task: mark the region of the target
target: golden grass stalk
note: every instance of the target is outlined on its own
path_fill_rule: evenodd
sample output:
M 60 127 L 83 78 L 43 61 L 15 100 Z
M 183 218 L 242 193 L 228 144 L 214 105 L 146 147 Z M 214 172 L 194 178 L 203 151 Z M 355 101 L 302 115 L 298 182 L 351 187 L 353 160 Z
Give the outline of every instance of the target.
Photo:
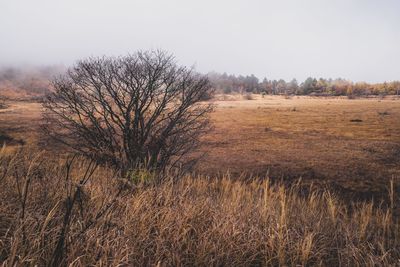
M 399 224 L 391 211 L 373 203 L 346 203 L 327 190 L 311 188 L 307 194 L 301 192 L 301 183 L 290 187 L 274 183 L 267 179 L 258 179 L 251 182 L 234 181 L 226 177 L 214 178 L 186 176 L 179 180 L 168 179 L 163 183 L 139 182 L 145 175 L 141 175 L 136 184 L 117 178 L 112 170 L 100 167 L 94 170 L 92 176 L 87 176 L 88 162 L 76 160 L 72 165 L 58 159 L 52 160 L 21 151 L 17 156 L 1 156 L 0 174 L 5 174 L 0 183 L 0 260 L 3 266 L 28 265 L 46 266 L 52 264 L 78 266 L 98 265 L 105 266 L 275 266 L 310 266 L 314 265 L 333 266 L 387 266 L 400 264 Z M 27 181 L 28 177 L 30 182 L 26 192 L 19 192 L 18 181 Z M 64 238 L 62 246 L 58 246 L 60 238 Z M 83 177 L 87 177 L 87 183 L 81 183 Z M 24 216 L 20 217 L 22 209 L 26 210 Z M 21 196 L 26 198 L 22 207 Z

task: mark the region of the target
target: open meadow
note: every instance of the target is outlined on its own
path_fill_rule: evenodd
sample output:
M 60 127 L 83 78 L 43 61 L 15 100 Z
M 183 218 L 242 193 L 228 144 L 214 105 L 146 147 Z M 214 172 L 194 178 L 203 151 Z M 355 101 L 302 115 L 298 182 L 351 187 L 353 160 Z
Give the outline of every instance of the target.
M 262 176 L 268 174 L 272 178 L 285 180 L 303 178 L 319 183 L 332 185 L 350 193 L 354 192 L 360 197 L 365 197 L 373 193 L 385 193 L 390 178 L 400 176 L 400 100 L 396 98 L 379 99 L 375 98 L 369 99 L 365 98 L 350 100 L 346 98 L 324 98 L 269 96 L 262 98 L 258 96 L 255 100 L 217 101 L 217 111 L 212 115 L 215 129 L 207 138 L 209 152 L 201 168 L 207 172 L 230 172 L 236 174 L 245 172 L 249 175 Z
M 344 98 L 317 98 L 298 96 L 290 97 L 253 95 L 250 101 L 239 95 L 220 95 L 214 100 L 215 110 L 211 115 L 213 130 L 204 138 L 201 150 L 206 153 L 196 168 L 197 173 L 213 176 L 230 173 L 232 177 L 269 177 L 274 180 L 291 181 L 301 178 L 306 181 L 329 186 L 352 197 L 362 199 L 374 197 L 387 198 L 387 187 L 391 179 L 400 177 L 400 99 L 396 97 L 348 99 Z M 0 110 L 1 142 L 7 144 L 7 150 L 11 150 L 20 145 L 28 145 L 39 146 L 39 149 L 52 149 L 51 144 L 42 142 L 40 137 L 41 105 L 36 102 L 8 102 L 9 108 Z
M 237 95 L 216 97 L 215 112 L 211 114 L 214 128 L 204 139 L 202 151 L 206 153 L 195 170 L 197 174 L 187 175 L 178 180 L 171 173 L 162 184 L 148 184 L 150 174 L 143 172 L 133 173 L 130 180 L 120 179 L 114 170 L 104 167 L 97 167 L 86 160 L 57 157 L 58 148 L 44 142 L 39 135 L 42 108 L 40 103 L 16 101 L 7 103 L 8 107 L 0 111 L 1 142 L 6 145 L 0 153 L 1 204 L 0 209 L 0 260 L 6 266 L 31 264 L 59 266 L 67 263 L 73 266 L 101 265 L 174 266 L 233 266 L 306 266 L 310 265 L 327 266 L 391 266 L 399 264 L 400 247 L 398 179 L 400 172 L 400 100 L 395 98 L 378 99 L 314 98 L 307 97 L 253 96 L 251 101 Z

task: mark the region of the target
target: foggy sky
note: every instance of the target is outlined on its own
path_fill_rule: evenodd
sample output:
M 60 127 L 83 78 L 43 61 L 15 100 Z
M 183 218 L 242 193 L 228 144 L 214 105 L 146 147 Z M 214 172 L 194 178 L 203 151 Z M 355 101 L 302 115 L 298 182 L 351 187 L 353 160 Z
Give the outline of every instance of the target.
M 245 0 L 241 1 L 227 0 L 136 0 L 127 1 L 117 0 L 0 0 L 0 65 L 17 64 L 71 64 L 82 57 L 105 55 L 123 55 L 141 49 L 164 49 L 174 53 L 179 63 L 188 66 L 194 65 L 199 72 L 215 71 L 236 74 L 253 74 L 261 78 L 289 80 L 295 78 L 302 82 L 307 76 L 333 78 L 340 77 L 357 81 L 379 82 L 386 80 L 400 80 L 400 0 Z

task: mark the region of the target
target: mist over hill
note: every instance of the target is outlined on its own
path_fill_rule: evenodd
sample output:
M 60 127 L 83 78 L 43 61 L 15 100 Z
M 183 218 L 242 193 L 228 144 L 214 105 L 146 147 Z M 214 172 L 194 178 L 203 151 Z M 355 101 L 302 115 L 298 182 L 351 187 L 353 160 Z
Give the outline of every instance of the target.
M 0 96 L 11 99 L 30 99 L 39 98 L 43 96 L 51 90 L 51 80 L 55 77 L 66 72 L 66 67 L 61 65 L 51 65 L 47 66 L 7 66 L 0 67 Z

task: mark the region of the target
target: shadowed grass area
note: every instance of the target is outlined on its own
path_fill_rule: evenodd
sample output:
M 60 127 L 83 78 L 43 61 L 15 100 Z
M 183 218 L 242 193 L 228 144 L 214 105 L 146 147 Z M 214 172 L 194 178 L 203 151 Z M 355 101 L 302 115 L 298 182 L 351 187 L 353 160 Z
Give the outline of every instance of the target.
M 393 216 L 395 194 L 392 185 L 389 191 L 392 201 L 388 209 L 371 202 L 345 203 L 331 192 L 310 186 L 305 191 L 300 182 L 289 187 L 272 183 L 267 179 L 256 179 L 250 182 L 233 181 L 226 176 L 220 179 L 186 176 L 177 180 L 173 175 L 167 176 L 162 184 L 151 182 L 152 175 L 142 175 L 139 184 L 119 177 L 111 170 L 77 158 L 66 160 L 45 157 L 39 153 L 20 151 L 9 156 L 2 153 L 0 167 L 0 260 L 5 266 L 24 265 L 59 265 L 82 266 L 95 265 L 112 266 L 123 265 L 146 266 L 150 265 L 165 266 L 249 266 L 304 265 L 357 266 L 394 265 L 399 264 L 400 252 L 400 230 L 398 218 Z

